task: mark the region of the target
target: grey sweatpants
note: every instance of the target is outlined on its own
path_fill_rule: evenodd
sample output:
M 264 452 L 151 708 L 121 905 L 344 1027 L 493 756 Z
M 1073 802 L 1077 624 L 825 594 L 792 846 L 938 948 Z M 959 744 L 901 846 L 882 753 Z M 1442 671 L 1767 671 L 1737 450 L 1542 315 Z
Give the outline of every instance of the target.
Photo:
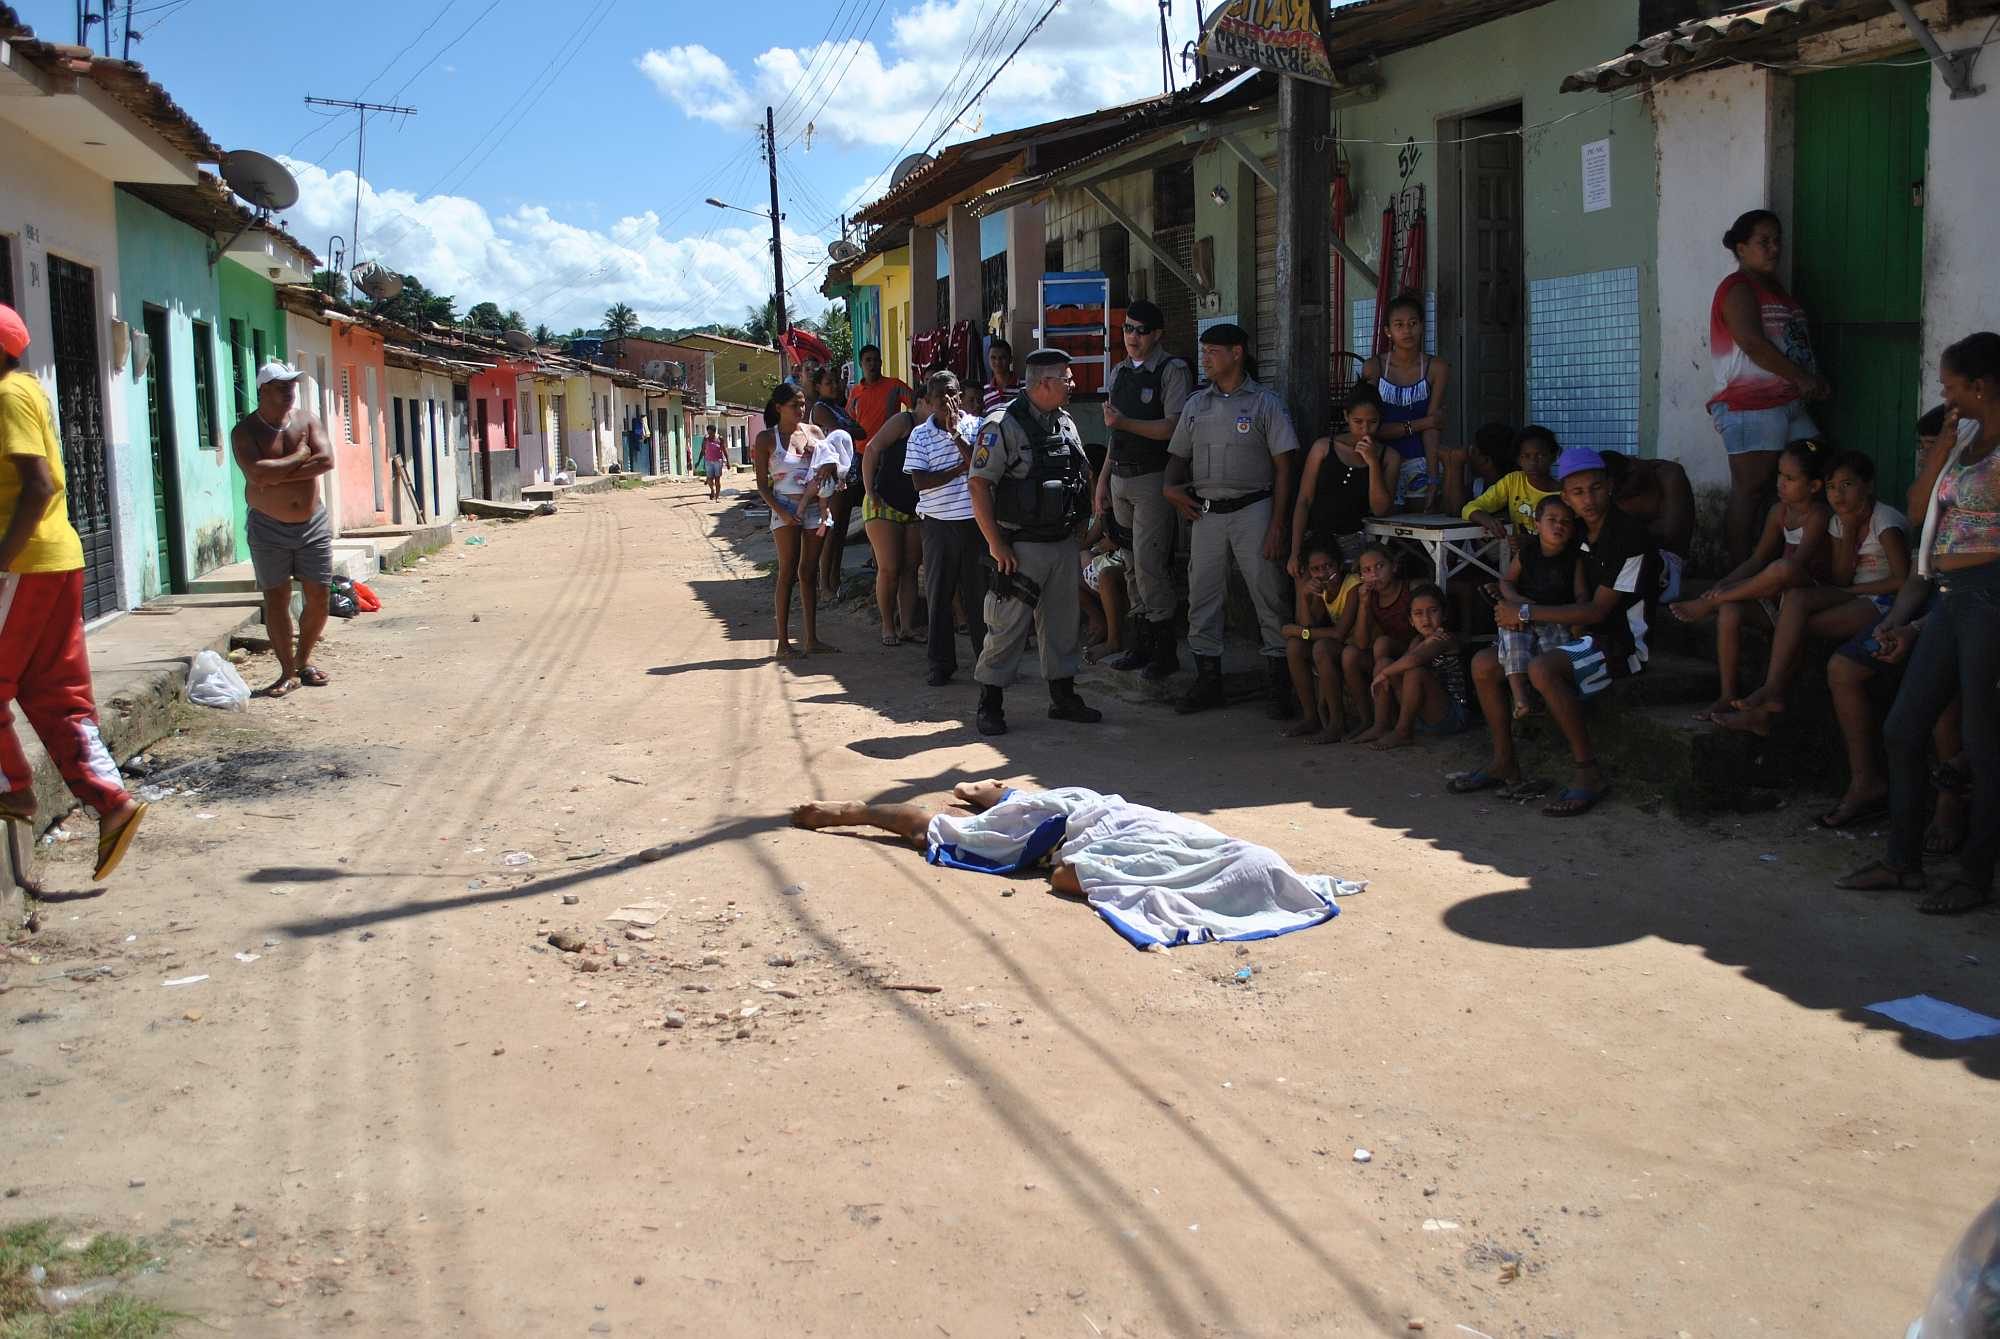
M 1060 542 L 1023 542 L 1012 545 L 1020 573 L 1040 586 L 1041 597 L 1032 610 L 1019 598 L 1002 599 L 990 591 L 983 602 L 987 636 L 973 676 L 979 684 L 1005 688 L 1013 682 L 1031 627 L 1038 636 L 1043 677 L 1050 681 L 1075 678 L 1080 665 L 1079 598 L 1080 571 L 1079 550 L 1073 539 Z
M 1109 484 L 1114 520 L 1131 533 L 1135 572 L 1133 607 L 1136 615 L 1150 622 L 1164 622 L 1174 617 L 1177 599 L 1171 571 L 1177 536 L 1178 514 L 1163 495 L 1164 470 L 1127 477 L 1112 473 Z
M 1282 626 L 1288 619 L 1284 574 L 1279 565 L 1261 556 L 1272 513 L 1272 500 L 1267 498 L 1230 513 L 1207 512 L 1192 524 L 1189 587 L 1189 646 L 1195 655 L 1217 657 L 1223 654 L 1224 611 L 1228 569 L 1232 556 L 1250 591 L 1257 614 L 1262 652 L 1265 657 L 1282 658 L 1285 654 Z

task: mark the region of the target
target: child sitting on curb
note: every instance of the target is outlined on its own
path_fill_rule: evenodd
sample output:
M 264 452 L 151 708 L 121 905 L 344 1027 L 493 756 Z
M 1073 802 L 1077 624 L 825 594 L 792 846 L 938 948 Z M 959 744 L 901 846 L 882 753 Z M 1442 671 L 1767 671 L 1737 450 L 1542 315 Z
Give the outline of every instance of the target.
M 1432 582 L 1414 584 L 1409 595 L 1409 613 L 1415 640 L 1401 656 L 1377 666 L 1371 685 L 1375 716 L 1374 726 L 1357 737 L 1380 751 L 1409 746 L 1418 732 L 1442 736 L 1463 732 L 1473 719 L 1466 673 L 1459 646 L 1447 626 L 1444 592 Z
M 1560 494 L 1552 493 L 1542 498 L 1535 509 L 1535 542 L 1522 544 L 1510 559 L 1505 575 L 1497 585 L 1497 604 L 1519 609 L 1532 605 L 1584 604 L 1586 593 L 1580 556 L 1573 545 L 1576 529 L 1575 516 Z M 1514 719 L 1523 719 L 1532 713 L 1528 668 L 1534 658 L 1578 636 L 1574 629 L 1557 624 L 1525 622 L 1517 628 L 1500 627 L 1497 633 L 1496 651 L 1512 697 Z
M 1354 633 L 1342 651 L 1341 660 L 1349 699 L 1358 704 L 1369 701 L 1375 670 L 1401 656 L 1414 636 L 1410 615 L 1411 585 L 1397 573 L 1390 551 L 1381 544 L 1370 544 L 1362 549 L 1356 564 L 1361 584 L 1356 594 L 1358 611 Z
M 1776 627 L 1779 599 L 1788 589 L 1812 585 L 1824 576 L 1828 554 L 1827 535 L 1831 514 L 1823 495 L 1828 452 L 1822 444 L 1809 440 L 1790 443 L 1779 454 L 1777 486 L 1778 500 L 1770 510 L 1761 535 L 1751 555 L 1701 596 L 1671 604 L 1671 613 L 1683 622 L 1698 622 L 1713 614 L 1717 619 L 1717 659 L 1720 688 L 1715 704 L 1693 714 L 1696 721 L 1710 721 L 1736 707 L 1742 626 L 1747 617 L 1766 627 Z
M 1343 572 L 1338 537 L 1314 535 L 1301 544 L 1304 561 L 1296 596 L 1296 621 L 1281 628 L 1286 641 L 1288 665 L 1297 699 L 1307 707 L 1302 720 L 1281 732 L 1287 738 L 1303 737 L 1313 744 L 1338 743 L 1344 731 L 1344 694 L 1342 678 L 1342 651 L 1355 626 L 1360 602 L 1353 595 L 1361 587 L 1358 575 Z
M 1552 431 L 1533 423 L 1522 429 L 1514 443 L 1517 466 L 1464 506 L 1461 518 L 1478 523 L 1496 538 L 1507 537 L 1517 546 L 1537 530 L 1536 508 L 1546 498 L 1558 495 L 1558 486 L 1549 471 L 1560 449 Z

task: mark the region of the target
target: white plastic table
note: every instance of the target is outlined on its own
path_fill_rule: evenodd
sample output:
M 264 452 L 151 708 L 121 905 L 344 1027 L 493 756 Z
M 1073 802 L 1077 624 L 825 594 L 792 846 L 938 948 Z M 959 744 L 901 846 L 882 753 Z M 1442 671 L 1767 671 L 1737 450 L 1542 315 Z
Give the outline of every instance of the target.
M 1395 539 L 1412 541 L 1422 547 L 1433 564 L 1437 585 L 1447 589 L 1449 578 L 1475 567 L 1497 579 L 1505 573 L 1494 564 L 1504 560 L 1506 540 L 1493 537 L 1481 525 L 1447 514 L 1413 514 L 1371 518 L 1363 526 L 1367 536 L 1385 541 Z

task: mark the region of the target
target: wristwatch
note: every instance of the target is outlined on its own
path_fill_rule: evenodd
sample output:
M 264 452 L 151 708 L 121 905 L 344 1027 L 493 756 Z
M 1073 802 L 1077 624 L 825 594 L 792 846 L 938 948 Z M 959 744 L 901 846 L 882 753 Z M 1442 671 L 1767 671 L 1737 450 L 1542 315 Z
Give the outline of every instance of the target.
M 1301 627 L 1301 640 L 1310 642 L 1312 635 L 1312 631 L 1310 627 Z
M 1532 622 L 1532 605 L 1529 603 L 1522 603 L 1517 611 L 1520 622 L 1525 625 Z

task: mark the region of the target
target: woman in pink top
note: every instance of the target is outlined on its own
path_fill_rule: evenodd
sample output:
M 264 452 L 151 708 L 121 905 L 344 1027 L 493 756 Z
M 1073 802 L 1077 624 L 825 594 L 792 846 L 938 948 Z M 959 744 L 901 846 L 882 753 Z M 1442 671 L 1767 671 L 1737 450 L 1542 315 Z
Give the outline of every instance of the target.
M 1711 307 L 1710 338 L 1715 394 L 1707 406 L 1728 455 L 1732 485 L 1726 520 L 1727 545 L 1732 562 L 1740 563 L 1751 549 L 1760 510 L 1774 483 L 1779 452 L 1790 443 L 1819 437 L 1819 430 L 1804 406 L 1805 399 L 1824 399 L 1831 390 L 1815 368 L 1804 307 L 1784 289 L 1777 270 L 1782 253 L 1782 227 L 1776 215 L 1760 208 L 1741 215 L 1723 237 L 1724 246 L 1736 256 L 1739 268 L 1719 283 Z

